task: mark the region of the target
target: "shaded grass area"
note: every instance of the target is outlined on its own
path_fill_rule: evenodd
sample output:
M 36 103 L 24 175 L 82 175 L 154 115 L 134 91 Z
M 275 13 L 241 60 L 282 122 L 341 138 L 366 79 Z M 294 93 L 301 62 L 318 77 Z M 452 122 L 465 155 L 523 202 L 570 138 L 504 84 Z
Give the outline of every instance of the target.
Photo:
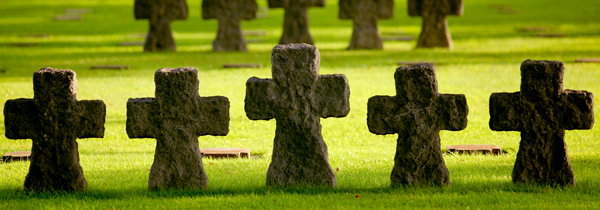
M 441 49 L 414 49 L 415 42 L 384 42 L 384 51 L 372 50 L 347 51 L 353 22 L 337 18 L 337 1 L 327 1 L 327 7 L 310 9 L 311 32 L 321 53 L 321 74 L 344 73 L 348 78 L 351 90 L 351 112 L 347 117 L 322 119 L 323 135 L 328 146 L 331 165 L 338 179 L 338 189 L 305 188 L 274 189 L 264 186 L 274 137 L 275 121 L 250 121 L 243 112 L 246 80 L 253 76 L 270 79 L 270 52 L 281 36 L 283 9 L 270 10 L 268 18 L 242 22 L 245 30 L 268 30 L 268 36 L 246 37 L 265 41 L 248 45 L 249 52 L 220 53 L 211 51 L 216 29 L 216 20 L 201 20 L 200 1 L 188 1 L 190 15 L 187 21 L 174 21 L 173 28 L 178 48 L 176 53 L 142 53 L 142 46 L 118 46 L 123 41 L 144 41 L 134 34 L 147 32 L 147 20 L 134 21 L 132 1 L 101 0 L 25 1 L 0 0 L 0 71 L 0 109 L 8 99 L 33 97 L 32 72 L 46 66 L 76 70 L 80 99 L 102 99 L 107 106 L 105 139 L 78 139 L 81 163 L 90 187 L 85 193 L 58 193 L 24 194 L 22 187 L 29 165 L 26 161 L 0 165 L 0 209 L 30 209 L 207 208 L 479 208 L 594 208 L 600 205 L 600 148 L 598 141 L 600 130 L 597 126 L 588 131 L 566 131 L 566 140 L 577 183 L 576 187 L 557 188 L 545 186 L 511 184 L 511 173 L 520 139 L 518 132 L 494 132 L 489 129 L 488 99 L 492 92 L 518 92 L 520 84 L 520 63 L 526 59 L 560 60 L 567 64 L 564 79 L 565 88 L 600 93 L 600 64 L 573 63 L 576 58 L 600 56 L 600 2 L 592 0 L 562 1 L 558 0 L 506 1 L 480 0 L 465 1 L 465 17 L 448 17 L 455 46 L 453 52 Z M 244 147 L 263 158 L 248 160 L 222 160 L 204 159 L 204 166 L 210 180 L 209 189 L 147 192 L 147 182 L 156 144 L 154 139 L 129 139 L 125 132 L 125 104 L 128 98 L 154 97 L 153 73 L 160 67 L 196 66 L 200 71 L 200 96 L 224 95 L 231 101 L 230 133 L 224 137 L 203 136 L 199 138 L 200 147 Z M 440 93 L 461 93 L 466 95 L 469 107 L 469 124 L 465 130 L 458 132 L 441 131 L 442 146 L 457 144 L 500 144 L 506 153 L 499 157 L 489 156 L 443 155 L 450 172 L 453 185 L 445 187 L 410 187 L 391 189 L 389 180 L 396 144 L 396 135 L 379 136 L 369 133 L 366 124 L 367 99 L 375 95 L 395 95 L 393 75 L 398 61 L 435 61 Z M 407 17 L 406 1 L 396 1 L 395 18 L 379 21 L 383 36 L 400 33 L 417 37 L 420 30 L 420 18 Z M 4 137 L 4 115 L 0 119 L 0 153 L 29 150 L 32 140 L 9 140 Z M 83 21 L 52 22 L 52 17 L 62 13 L 65 8 L 91 8 L 93 13 L 83 15 Z M 548 32 L 568 33 L 568 37 L 547 39 L 531 37 L 532 32 L 518 32 L 518 27 L 541 26 L 550 28 Z M 259 69 L 222 69 L 223 63 L 260 63 L 266 67 Z M 90 66 L 108 64 L 131 65 L 129 70 L 90 70 Z M 518 14 L 500 14 L 489 5 L 498 3 L 509 4 Z M 48 38 L 29 38 L 20 35 L 50 33 Z M 10 43 L 39 43 L 32 47 L 12 47 Z M 600 100 L 596 96 L 595 118 L 600 120 Z M 263 7 L 267 1 L 258 1 Z

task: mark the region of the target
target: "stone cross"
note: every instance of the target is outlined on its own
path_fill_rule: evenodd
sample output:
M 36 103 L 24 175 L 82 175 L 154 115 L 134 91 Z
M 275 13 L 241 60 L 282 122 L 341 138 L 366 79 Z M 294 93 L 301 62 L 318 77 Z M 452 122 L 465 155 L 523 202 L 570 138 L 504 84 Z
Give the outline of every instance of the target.
M 490 128 L 495 131 L 521 131 L 521 142 L 512 174 L 513 183 L 528 183 L 568 185 L 575 185 L 574 174 L 567 153 L 566 145 L 564 140 L 565 130 L 580 129 L 591 129 L 594 122 L 593 106 L 594 98 L 591 92 L 579 90 L 563 90 L 564 63 L 557 61 L 526 60 L 521 65 L 521 83 L 520 92 L 510 93 L 493 93 L 490 98 Z
M 183 20 L 188 18 L 188 12 L 187 5 L 185 0 L 135 0 L 135 19 L 149 19 L 149 29 L 144 46 L 144 51 L 148 52 L 155 51 L 176 51 L 176 44 L 172 36 L 171 21 L 176 20 Z
M 453 45 L 451 35 L 448 28 L 448 23 L 446 17 L 448 15 L 455 15 L 462 16 L 463 12 L 463 0 L 409 0 L 408 3 L 409 16 L 419 16 L 423 17 L 422 29 L 417 46 L 419 48 L 430 48 L 437 47 L 448 48 L 452 51 Z
M 381 135 L 398 133 L 396 154 L 394 159 L 395 163 L 391 176 L 391 186 L 410 185 L 450 185 L 449 172 L 445 165 L 441 152 L 439 130 L 447 130 L 456 131 L 464 129 L 467 125 L 468 106 L 465 96 L 461 94 L 442 94 L 438 93 L 435 67 L 431 64 L 421 64 L 414 66 L 403 66 L 398 68 L 394 75 L 396 83 L 396 96 L 373 96 L 368 101 L 368 111 L 367 122 L 369 130 L 373 133 Z
M 246 86 L 245 110 L 248 117 L 253 120 L 265 120 L 276 119 L 276 130 L 271 164 L 268 170 L 266 184 L 270 186 L 326 186 L 333 187 L 337 186 L 336 178 L 329 162 L 327 147 L 322 137 L 321 130 L 320 118 L 335 117 L 345 117 L 349 112 L 349 88 L 347 78 L 342 74 L 326 75 L 319 75 L 320 53 L 316 47 L 306 44 L 277 45 L 272 52 L 272 71 L 273 79 L 261 79 L 253 77 L 247 81 Z
M 84 191 L 88 186 L 80 165 L 77 138 L 102 138 L 104 134 L 104 127 L 106 107 L 103 101 L 97 100 L 77 100 L 77 89 L 76 73 L 71 70 L 52 69 L 48 67 L 35 72 L 33 77 L 34 93 L 34 99 L 16 99 L 6 101 L 4 109 L 6 137 L 10 139 L 32 139 L 32 150 L 30 167 L 24 183 L 24 190 L 37 192 L 48 191 Z
M 325 0 L 268 0 L 269 8 L 285 8 L 285 17 L 283 29 L 283 34 L 278 44 L 301 43 L 305 43 L 313 45 L 314 43 L 308 29 L 309 22 L 308 15 L 308 7 L 325 7 Z
M 383 49 L 382 39 L 378 27 L 378 19 L 388 19 L 393 18 L 394 0 L 340 0 L 339 3 L 340 10 L 339 11 L 339 19 L 352 19 L 354 20 L 352 37 L 349 49 Z
M 204 170 L 198 140 L 199 136 L 207 135 L 224 136 L 229 132 L 229 100 L 225 97 L 220 96 L 210 97 L 199 97 L 198 92 L 199 88 L 198 69 L 189 67 L 175 69 L 165 68 L 157 70 L 155 74 L 156 98 L 129 99 L 127 103 L 127 117 L 126 128 L 129 138 L 157 138 L 157 144 L 153 164 L 151 168 L 148 185 L 150 190 L 158 190 L 170 188 L 206 188 L 208 184 L 208 178 Z
M 218 19 L 219 26 L 217 36 L 213 43 L 213 51 L 247 51 L 246 42 L 242 33 L 241 26 L 241 19 L 249 20 L 254 19 L 258 10 L 258 6 L 255 0 L 202 0 L 202 15 L 203 19 Z

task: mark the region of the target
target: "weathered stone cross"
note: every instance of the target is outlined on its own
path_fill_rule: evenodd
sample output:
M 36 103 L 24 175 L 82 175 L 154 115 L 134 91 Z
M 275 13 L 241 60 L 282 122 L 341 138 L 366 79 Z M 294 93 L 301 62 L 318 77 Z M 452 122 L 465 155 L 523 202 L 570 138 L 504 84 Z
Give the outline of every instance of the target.
M 521 66 L 521 83 L 520 92 L 512 93 L 493 93 L 490 98 L 490 129 L 497 131 L 521 131 L 521 141 L 512 175 L 513 183 L 531 183 L 569 185 L 575 185 L 575 180 L 572 168 L 567 153 L 566 145 L 564 140 L 565 130 L 578 129 L 591 129 L 594 123 L 593 104 L 594 100 L 591 92 L 579 90 L 563 90 L 564 63 L 557 61 L 525 60 Z
M 103 101 L 95 100 L 77 101 L 77 89 L 76 73 L 71 70 L 63 70 L 48 68 L 44 68 L 34 73 L 34 99 L 23 99 L 7 100 L 4 109 L 6 137 L 10 139 L 32 139 L 32 151 L 29 172 L 25 178 L 24 191 L 84 191 L 88 185 L 79 162 L 77 138 L 102 138 L 104 134 L 104 127 L 106 107 Z
M 157 144 L 148 184 L 150 190 L 159 190 L 169 188 L 205 188 L 208 184 L 208 178 L 204 170 L 198 143 L 198 137 L 204 135 L 224 136 L 229 132 L 229 102 L 227 98 L 222 96 L 208 97 L 199 97 L 198 92 L 199 88 L 198 69 L 189 67 L 175 69 L 165 68 L 157 70 L 155 74 L 156 92 L 156 98 L 129 99 L 127 103 L 127 133 L 130 138 L 157 138 Z
M 268 0 L 269 8 L 281 8 L 281 7 L 285 9 L 285 17 L 283 29 L 283 34 L 280 40 L 279 44 L 300 43 L 314 44 L 313 40 L 309 32 L 308 27 L 309 23 L 308 14 L 308 7 L 324 7 L 325 3 L 325 0 Z
M 438 47 L 453 49 L 453 44 L 446 17 L 448 15 L 455 15 L 462 16 L 463 12 L 463 0 L 409 0 L 408 3 L 409 16 L 423 16 L 422 30 L 417 45 L 418 48 L 429 48 Z
M 202 0 L 202 15 L 203 19 L 218 19 L 218 24 L 219 26 L 216 38 L 213 43 L 213 51 L 247 51 L 246 42 L 242 33 L 241 26 L 241 19 L 250 20 L 255 18 L 258 7 L 255 0 Z
M 187 19 L 188 13 L 187 5 L 185 0 L 135 0 L 135 19 L 149 19 L 149 29 L 144 46 L 144 51 L 176 51 L 176 44 L 172 36 L 171 21 L 176 20 L 182 20 Z
M 439 130 L 446 130 L 458 131 L 464 129 L 467 125 L 468 106 L 464 95 L 439 94 L 437 90 L 437 84 L 435 68 L 432 64 L 422 64 L 410 67 L 404 66 L 397 69 L 394 75 L 396 83 L 396 96 L 375 96 L 370 98 L 368 102 L 368 115 L 367 122 L 369 129 L 372 133 L 381 135 L 398 133 L 397 151 L 394 159 L 395 163 L 391 176 L 392 186 L 407 185 L 441 185 L 450 184 L 449 172 L 445 165 L 441 152 Z
M 327 148 L 321 133 L 320 117 L 345 117 L 349 112 L 349 88 L 347 78 L 342 74 L 326 75 L 319 75 L 320 53 L 316 47 L 306 44 L 277 45 L 272 51 L 272 69 L 273 79 L 261 79 L 253 77 L 247 81 L 246 86 L 245 110 L 248 117 L 253 120 L 269 120 L 275 118 L 277 126 L 275 135 L 272 162 L 268 170 L 266 184 L 270 186 L 299 186 L 306 185 L 335 187 L 337 183 L 334 173 L 329 163 Z
M 354 20 L 352 37 L 349 49 L 383 49 L 383 45 L 378 27 L 378 19 L 388 19 L 393 18 L 394 0 L 340 0 L 339 3 L 340 10 L 339 11 L 339 19 L 352 19 Z

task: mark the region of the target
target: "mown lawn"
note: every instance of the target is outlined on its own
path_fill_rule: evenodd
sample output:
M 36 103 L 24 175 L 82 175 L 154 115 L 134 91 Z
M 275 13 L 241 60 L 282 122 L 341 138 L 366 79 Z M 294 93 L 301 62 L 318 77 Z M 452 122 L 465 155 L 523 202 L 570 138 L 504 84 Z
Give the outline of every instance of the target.
M 570 89 L 587 90 L 600 95 L 600 63 L 574 63 L 576 58 L 600 57 L 600 1 L 594 0 L 471 0 L 465 1 L 465 16 L 448 18 L 455 46 L 452 52 L 442 49 L 414 49 L 416 42 L 385 41 L 383 50 L 346 51 L 351 33 L 352 21 L 337 19 L 337 1 L 329 0 L 325 8 L 310 9 L 311 33 L 321 53 L 321 74 L 341 73 L 348 77 L 351 91 L 351 112 L 347 117 L 322 119 L 323 135 L 328 147 L 331 166 L 336 170 L 338 187 L 334 189 L 307 188 L 297 189 L 271 189 L 264 184 L 273 144 L 275 121 L 250 121 L 244 113 L 245 81 L 251 77 L 271 78 L 270 51 L 277 43 L 282 32 L 283 9 L 270 10 L 267 18 L 244 21 L 242 25 L 245 30 L 267 30 L 266 37 L 253 36 L 246 39 L 263 39 L 263 43 L 248 43 L 249 52 L 212 52 L 212 41 L 216 35 L 217 20 L 201 20 L 200 0 L 188 1 L 189 20 L 173 22 L 173 28 L 178 49 L 176 53 L 142 53 L 142 46 L 118 46 L 123 41 L 144 41 L 135 34 L 147 32 L 147 20 L 136 21 L 133 16 L 133 1 L 109 0 L 0 0 L 0 109 L 8 99 L 33 98 L 32 73 L 45 66 L 77 71 L 78 99 L 101 99 L 107 104 L 106 130 L 104 139 L 78 139 L 81 163 L 90 188 L 84 193 L 55 193 L 25 194 L 22 188 L 29 162 L 0 163 L 0 209 L 48 209 L 199 208 L 272 208 L 428 208 L 511 209 L 518 208 L 563 209 L 599 208 L 600 204 L 600 128 L 565 132 L 569 155 L 577 180 L 577 186 L 564 188 L 511 184 L 511 173 L 520 139 L 518 132 L 494 132 L 489 129 L 488 100 L 492 92 L 518 92 L 520 84 L 520 63 L 526 59 L 559 60 L 565 63 L 564 87 Z M 154 73 L 158 68 L 191 66 L 200 69 L 200 96 L 224 95 L 231 101 L 230 133 L 224 137 L 203 136 L 199 138 L 200 148 L 221 147 L 239 147 L 251 149 L 253 154 L 263 156 L 257 159 L 204 160 L 204 165 L 210 180 L 208 189 L 148 192 L 147 183 L 156 143 L 154 139 L 129 139 L 125 131 L 127 98 L 154 97 Z M 502 144 L 505 154 L 501 156 L 443 155 L 451 174 L 452 186 L 390 188 L 389 176 L 392 168 L 397 135 L 378 136 L 369 132 L 366 125 L 367 99 L 373 95 L 395 95 L 393 75 L 398 61 L 435 61 L 440 93 L 465 94 L 469 105 L 469 123 L 467 129 L 457 132 L 441 131 L 441 147 L 457 144 Z M 396 1 L 394 19 L 380 21 L 380 29 L 384 36 L 401 33 L 418 37 L 421 27 L 421 19 L 408 17 L 406 1 Z M 8 140 L 4 135 L 4 116 L 0 113 L 0 153 L 31 149 L 31 140 Z M 90 8 L 92 13 L 83 15 L 82 21 L 52 21 L 53 16 L 60 14 L 67 8 Z M 548 27 L 547 33 L 564 33 L 569 36 L 559 38 L 532 37 L 533 32 L 519 32 L 518 27 Z M 223 69 L 224 63 L 262 63 L 264 69 Z M 131 70 L 90 70 L 91 65 L 114 65 L 131 65 Z M 507 4 L 519 13 L 515 14 L 500 14 L 493 4 Z M 597 95 L 595 102 L 596 119 L 600 119 L 600 99 Z M 30 47 L 14 47 L 13 43 L 38 43 Z M 46 38 L 22 37 L 32 34 L 52 34 Z M 266 5 L 266 1 L 258 0 L 259 4 Z

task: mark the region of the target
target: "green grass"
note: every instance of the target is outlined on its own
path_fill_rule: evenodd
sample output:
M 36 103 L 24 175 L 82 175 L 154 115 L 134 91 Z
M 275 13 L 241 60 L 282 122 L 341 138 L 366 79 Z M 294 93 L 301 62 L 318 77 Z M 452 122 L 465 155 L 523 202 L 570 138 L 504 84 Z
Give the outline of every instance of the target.
M 270 10 L 268 18 L 242 22 L 245 30 L 269 30 L 264 43 L 248 44 L 249 52 L 219 53 L 211 52 L 211 43 L 216 34 L 216 20 L 201 20 L 199 0 L 189 1 L 189 20 L 173 22 L 173 28 L 178 48 L 177 53 L 142 53 L 142 46 L 120 47 L 119 42 L 144 40 L 130 34 L 147 32 L 148 22 L 133 19 L 133 1 L 103 0 L 45 0 L 0 0 L 0 68 L 7 71 L 0 74 L 0 109 L 8 99 L 33 98 L 32 73 L 45 66 L 76 70 L 79 88 L 78 99 L 102 99 L 107 106 L 105 139 L 78 139 L 81 162 L 90 189 L 83 193 L 55 193 L 25 194 L 22 188 L 29 164 L 22 162 L 0 164 L 0 209 L 105 209 L 142 208 L 149 209 L 172 208 L 295 208 L 451 208 L 512 209 L 516 208 L 563 209 L 597 208 L 600 204 L 600 129 L 567 131 L 566 140 L 577 183 L 575 187 L 558 188 L 530 185 L 513 185 L 510 177 L 520 138 L 518 132 L 494 132 L 489 129 L 488 99 L 492 92 L 518 92 L 520 84 L 520 63 L 527 59 L 559 60 L 565 62 L 564 88 L 590 91 L 600 95 L 600 64 L 573 63 L 576 58 L 600 57 L 600 0 L 502 0 L 465 0 L 465 16 L 448 18 L 454 44 L 454 52 L 441 49 L 414 49 L 415 42 L 384 42 L 384 51 L 372 50 L 347 51 L 353 22 L 337 18 L 337 1 L 329 0 L 325 8 L 310 9 L 311 32 L 321 55 L 321 74 L 342 73 L 348 77 L 351 90 L 351 112 L 347 117 L 322 119 L 323 135 L 328 146 L 331 166 L 337 170 L 338 187 L 334 189 L 307 188 L 297 189 L 271 189 L 264 185 L 273 142 L 276 121 L 251 121 L 244 114 L 245 81 L 252 76 L 270 78 L 270 53 L 282 33 L 283 9 Z M 192 66 L 200 69 L 200 96 L 226 95 L 231 103 L 230 133 L 224 137 L 203 136 L 199 138 L 200 147 L 239 147 L 251 149 L 254 154 L 263 154 L 261 159 L 223 160 L 203 159 L 209 179 L 209 189 L 153 192 L 147 191 L 147 183 L 156 143 L 154 139 L 128 139 L 125 129 L 127 98 L 154 97 L 153 74 L 158 68 Z M 456 144 L 500 144 L 507 154 L 501 156 L 463 156 L 443 155 L 450 172 L 452 185 L 445 187 L 411 187 L 391 189 L 389 178 L 395 153 L 396 135 L 379 136 L 369 133 L 366 124 L 366 102 L 373 95 L 394 95 L 393 73 L 399 60 L 433 60 L 440 64 L 436 66 L 440 93 L 461 93 L 466 95 L 469 107 L 469 124 L 465 130 L 457 132 L 441 131 L 441 146 Z M 403 32 L 409 35 L 419 36 L 421 19 L 407 16 L 406 1 L 396 1 L 395 18 L 379 21 L 382 33 Z M 0 153 L 31 149 L 31 140 L 9 140 L 4 137 L 4 117 L 0 116 Z M 568 33 L 566 38 L 536 38 L 515 29 L 524 26 L 547 26 L 554 32 Z M 51 17 L 62 13 L 65 8 L 90 8 L 94 12 L 83 15 L 83 21 L 54 22 Z M 248 62 L 264 64 L 263 69 L 221 69 L 222 63 Z M 521 12 L 513 15 L 501 14 L 489 7 L 490 3 L 506 3 Z M 132 66 L 129 70 L 90 70 L 90 65 L 120 64 Z M 7 44 L 22 42 L 40 43 L 33 47 L 13 47 Z M 26 38 L 19 35 L 50 33 L 51 38 Z M 600 119 L 600 97 L 595 98 L 596 119 Z

